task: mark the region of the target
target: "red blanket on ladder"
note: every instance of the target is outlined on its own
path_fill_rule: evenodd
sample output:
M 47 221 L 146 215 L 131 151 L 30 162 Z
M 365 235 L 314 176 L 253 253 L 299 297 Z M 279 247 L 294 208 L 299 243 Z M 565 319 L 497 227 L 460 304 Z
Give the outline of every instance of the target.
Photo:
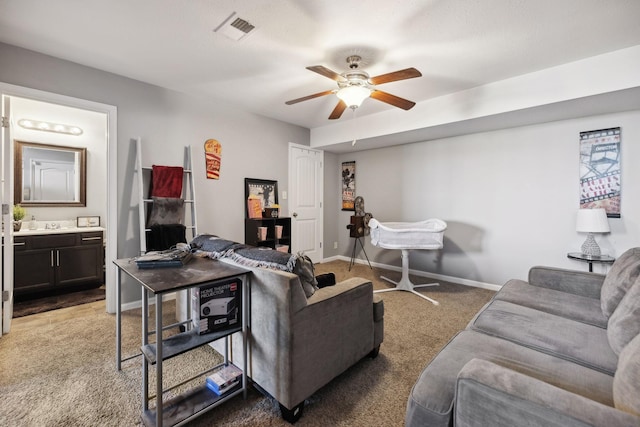
M 183 173 L 183 167 L 165 166 L 152 165 L 152 177 L 150 191 L 150 197 L 157 197 L 182 198 Z

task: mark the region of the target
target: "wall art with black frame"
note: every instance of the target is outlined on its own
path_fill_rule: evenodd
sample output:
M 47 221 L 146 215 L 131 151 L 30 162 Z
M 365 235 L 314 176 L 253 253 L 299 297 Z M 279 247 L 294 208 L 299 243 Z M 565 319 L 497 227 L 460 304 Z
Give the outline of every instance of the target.
M 355 171 L 356 163 L 354 160 L 349 162 L 343 162 L 342 165 L 341 187 L 342 207 L 343 211 L 355 211 Z
M 256 196 L 260 201 L 261 210 L 278 205 L 278 181 L 250 178 L 245 178 L 245 203 L 249 198 L 251 196 Z M 249 204 L 246 203 L 247 217 L 251 217 L 249 211 Z
M 621 192 L 621 127 L 582 132 L 580 134 L 580 209 L 605 208 L 608 218 L 620 218 Z

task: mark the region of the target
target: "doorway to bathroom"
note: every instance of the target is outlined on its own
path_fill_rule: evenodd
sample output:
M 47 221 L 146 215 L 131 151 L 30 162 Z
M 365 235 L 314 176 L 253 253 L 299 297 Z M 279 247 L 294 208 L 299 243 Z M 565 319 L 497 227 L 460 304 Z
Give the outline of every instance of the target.
M 18 315 L 25 312 L 19 305 L 42 298 L 43 307 L 26 307 L 26 313 L 58 308 L 101 298 L 106 298 L 107 311 L 114 305 L 115 287 L 111 262 L 115 257 L 117 237 L 116 210 L 116 107 L 1 83 L 3 114 L 2 153 L 3 177 L 3 247 L 2 284 L 3 288 L 2 321 L 2 333 L 8 333 L 16 304 Z M 48 146 L 82 147 L 86 152 L 85 165 L 85 181 L 86 199 L 83 204 L 25 203 L 26 214 L 22 231 L 15 232 L 8 226 L 13 222 L 12 207 L 25 199 L 16 200 L 16 173 L 22 173 L 24 164 L 16 164 L 15 141 L 26 141 Z M 27 291 L 15 288 L 14 267 L 22 254 L 14 260 L 16 244 L 23 244 L 27 238 L 67 236 L 67 240 L 75 238 L 75 232 L 91 238 L 102 236 L 98 246 L 93 247 L 88 259 L 83 239 L 72 245 L 80 250 L 77 257 L 64 248 L 49 249 L 29 246 L 45 263 L 50 257 L 52 286 L 32 287 Z M 90 275 L 90 280 L 85 280 L 88 260 L 96 260 L 100 257 L 100 271 Z M 71 281 L 67 276 L 70 264 L 82 274 Z M 67 258 L 67 266 L 58 272 L 61 256 Z M 74 133 L 54 131 L 56 126 L 67 131 L 72 128 Z M 18 194 L 23 190 L 29 193 L 30 189 L 24 186 Z M 44 253 L 36 253 L 40 248 Z M 95 244 L 91 239 L 86 241 Z

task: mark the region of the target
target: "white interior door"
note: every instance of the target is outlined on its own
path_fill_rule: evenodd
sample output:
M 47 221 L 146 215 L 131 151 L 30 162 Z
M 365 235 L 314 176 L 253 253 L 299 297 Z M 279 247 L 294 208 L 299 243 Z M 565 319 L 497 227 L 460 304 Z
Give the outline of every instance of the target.
M 75 164 L 71 163 L 51 162 L 44 160 L 36 160 L 34 159 L 29 169 L 32 175 L 32 187 L 30 192 L 33 196 L 32 200 L 45 201 L 75 200 Z
M 13 154 L 10 133 L 10 96 L 1 95 L 2 99 L 2 147 L 0 153 L 2 187 L 1 192 L 2 196 L 2 236 L 3 234 L 2 261 L 0 264 L 0 275 L 2 278 L 2 297 L 0 323 L 0 335 L 10 332 L 11 322 L 13 314 L 13 230 L 12 222 L 13 220 L 12 210 L 13 192 Z
M 289 213 L 292 223 L 292 240 L 291 245 L 292 253 L 303 252 L 314 262 L 320 262 L 323 258 L 322 240 L 323 232 L 323 214 L 322 210 L 323 192 L 323 165 L 324 151 L 316 150 L 306 146 L 290 143 L 289 148 Z

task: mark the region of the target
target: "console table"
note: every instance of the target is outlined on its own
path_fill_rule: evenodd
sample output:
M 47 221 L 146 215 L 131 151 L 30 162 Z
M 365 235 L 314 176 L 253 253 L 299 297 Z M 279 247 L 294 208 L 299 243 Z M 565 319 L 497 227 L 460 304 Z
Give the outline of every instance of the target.
M 247 385 L 247 318 L 249 310 L 248 298 L 250 274 L 250 270 L 208 259 L 196 258 L 183 267 L 148 269 L 138 269 L 134 259 L 123 259 L 115 260 L 117 293 L 116 359 L 117 369 L 121 369 L 121 276 L 123 272 L 141 284 L 142 292 L 142 419 L 145 425 L 161 426 L 166 425 L 180 425 L 195 418 L 241 392 L 246 399 Z M 162 388 L 163 361 L 219 339 L 226 339 L 224 363 L 213 367 L 197 376 L 175 386 L 181 385 L 228 363 L 228 347 L 230 335 L 236 332 L 242 332 L 244 359 L 242 382 L 234 389 L 220 396 L 209 390 L 204 383 L 168 401 L 163 401 L 163 393 L 167 391 Z M 189 321 L 163 327 L 162 316 L 162 296 L 167 293 L 183 290 L 199 286 L 214 284 L 234 278 L 242 279 L 242 323 L 223 330 L 202 335 L 189 326 Z M 148 320 L 149 310 L 148 303 L 149 291 L 155 295 L 155 343 L 148 343 Z M 156 408 L 149 409 L 149 365 L 156 364 Z M 170 327 L 175 327 L 186 323 L 186 331 L 164 339 L 161 332 Z
M 588 263 L 589 268 L 589 272 L 593 272 L 593 263 L 612 264 L 616 259 L 608 255 L 602 255 L 596 256 L 583 254 L 579 252 L 574 252 L 572 253 L 568 253 L 567 256 L 568 258 Z

